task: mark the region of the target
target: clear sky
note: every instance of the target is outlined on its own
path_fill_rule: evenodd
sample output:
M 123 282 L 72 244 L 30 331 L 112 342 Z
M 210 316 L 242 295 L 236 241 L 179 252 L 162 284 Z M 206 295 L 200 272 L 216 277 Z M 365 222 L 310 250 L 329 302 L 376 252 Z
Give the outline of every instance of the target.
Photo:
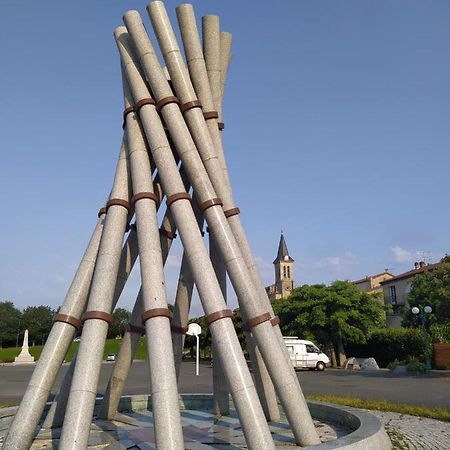
M 223 29 L 233 34 L 233 57 L 224 101 L 225 145 L 235 196 L 265 283 L 273 283 L 272 261 L 275 257 L 281 228 L 296 264 L 295 284 L 327 282 L 337 279 L 355 279 L 388 269 L 397 274 L 409 269 L 416 260 L 436 261 L 450 249 L 449 171 L 450 165 L 450 2 L 443 0 L 428 1 L 358 0 L 245 1 L 194 1 L 197 16 L 219 13 Z M 46 304 L 56 308 L 63 300 L 96 221 L 96 215 L 110 189 L 121 137 L 122 97 L 118 56 L 112 34 L 127 9 L 139 9 L 150 30 L 144 1 L 43 1 L 1 0 L 2 23 L 0 84 L 1 88 L 1 206 L 0 300 L 11 300 L 19 307 Z M 167 276 L 169 299 L 173 301 L 182 249 L 177 243 L 168 261 Z M 131 308 L 138 288 L 139 274 L 135 271 L 119 305 Z M 165 2 L 176 26 L 174 9 L 178 2 Z

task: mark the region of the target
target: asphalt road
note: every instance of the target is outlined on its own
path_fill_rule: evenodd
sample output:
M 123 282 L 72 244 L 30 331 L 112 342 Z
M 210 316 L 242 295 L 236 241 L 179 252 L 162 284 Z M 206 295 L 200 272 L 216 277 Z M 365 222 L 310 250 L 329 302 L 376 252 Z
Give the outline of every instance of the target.
M 324 372 L 313 372 L 307 371 L 297 372 L 305 395 L 316 394 L 338 395 L 402 403 L 432 407 L 442 407 L 450 409 L 450 374 L 447 372 L 428 375 L 408 375 L 392 374 L 384 370 L 376 372 L 355 372 L 329 369 Z M 0 405 L 14 405 L 19 403 L 33 371 L 34 365 L 26 366 L 2 365 L 0 369 Z M 193 362 L 187 361 L 182 364 L 179 393 L 208 393 L 212 391 L 212 369 L 207 362 L 200 365 L 200 375 L 195 377 L 195 366 Z M 143 394 L 149 392 L 148 381 L 148 367 L 146 361 L 135 361 L 126 384 L 124 394 Z M 100 381 L 99 394 L 103 394 L 109 378 L 114 363 L 103 363 Z M 68 365 L 64 365 L 58 377 L 54 392 L 56 392 Z

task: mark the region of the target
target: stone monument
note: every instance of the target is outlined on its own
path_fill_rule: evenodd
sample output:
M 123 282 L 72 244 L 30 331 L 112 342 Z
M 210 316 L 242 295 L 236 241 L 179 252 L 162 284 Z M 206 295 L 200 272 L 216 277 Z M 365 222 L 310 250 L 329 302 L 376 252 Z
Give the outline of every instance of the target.
M 28 336 L 28 328 L 24 333 L 24 337 L 21 351 L 19 355 L 14 359 L 14 364 L 27 364 L 34 363 L 34 357 L 29 353 Z

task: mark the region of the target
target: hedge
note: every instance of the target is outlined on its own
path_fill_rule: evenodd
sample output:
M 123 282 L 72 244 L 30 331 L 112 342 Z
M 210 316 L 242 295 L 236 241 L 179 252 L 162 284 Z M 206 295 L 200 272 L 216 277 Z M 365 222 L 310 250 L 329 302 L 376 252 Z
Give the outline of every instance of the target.
M 356 345 L 358 344 L 347 344 L 345 347 L 347 356 L 364 357 L 374 357 L 380 367 L 387 367 L 387 365 L 395 360 L 403 361 L 415 358 L 424 360 L 427 354 L 431 356 L 431 342 L 426 343 L 423 331 L 418 329 L 391 328 L 378 330 L 372 333 L 368 338 L 366 344 Z

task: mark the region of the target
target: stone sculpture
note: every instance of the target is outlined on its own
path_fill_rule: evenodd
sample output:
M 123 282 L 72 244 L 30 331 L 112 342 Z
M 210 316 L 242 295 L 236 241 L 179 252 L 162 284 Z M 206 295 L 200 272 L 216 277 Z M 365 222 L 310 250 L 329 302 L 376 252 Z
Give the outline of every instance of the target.
M 371 371 L 375 370 L 379 370 L 379 367 L 375 359 L 376 358 L 370 357 L 365 359 L 360 363 L 361 369 L 362 370 Z
M 187 62 L 187 68 L 163 3 L 155 1 L 148 5 L 148 13 L 168 72 L 163 69 L 138 12 L 129 10 L 124 16 L 125 27 L 118 27 L 114 33 L 122 65 L 124 102 L 124 133 L 112 189 L 105 207 L 100 209 L 98 222 L 65 300 L 55 318 L 54 326 L 5 441 L 2 449 L 28 449 L 59 369 L 76 331 L 83 324 L 80 346 L 56 400 L 50 409 L 43 426 L 62 426 L 59 449 L 85 449 L 88 441 L 107 330 L 112 319 L 111 315 L 138 255 L 141 272 L 141 288 L 99 414 L 100 418 L 114 417 L 139 337 L 145 333 L 149 358 L 149 383 L 151 387 L 156 445 L 158 449 L 184 449 L 178 401 L 177 381 L 193 286 L 196 285 L 213 339 L 214 361 L 214 391 L 217 414 L 227 414 L 230 394 L 239 417 L 248 448 L 256 450 L 275 448 L 266 420 L 279 419 L 277 393 L 297 443 L 302 446 L 319 444 L 319 439 L 284 343 L 279 327 L 258 272 L 232 193 L 221 135 L 223 128 L 221 105 L 230 56 L 231 34 L 221 32 L 218 16 L 203 17 L 203 50 L 191 5 L 181 5 L 176 9 Z M 163 267 L 176 232 L 180 235 L 184 249 L 173 319 L 166 296 Z M 256 383 L 255 387 L 233 326 L 232 313 L 226 306 L 225 274 L 229 276 L 238 299 Z M 165 196 L 167 211 L 159 228 L 156 214 Z M 202 237 L 204 221 L 209 226 L 210 256 Z
M 347 370 L 360 370 L 360 365 L 356 357 L 350 357 L 345 360 L 342 367 Z

